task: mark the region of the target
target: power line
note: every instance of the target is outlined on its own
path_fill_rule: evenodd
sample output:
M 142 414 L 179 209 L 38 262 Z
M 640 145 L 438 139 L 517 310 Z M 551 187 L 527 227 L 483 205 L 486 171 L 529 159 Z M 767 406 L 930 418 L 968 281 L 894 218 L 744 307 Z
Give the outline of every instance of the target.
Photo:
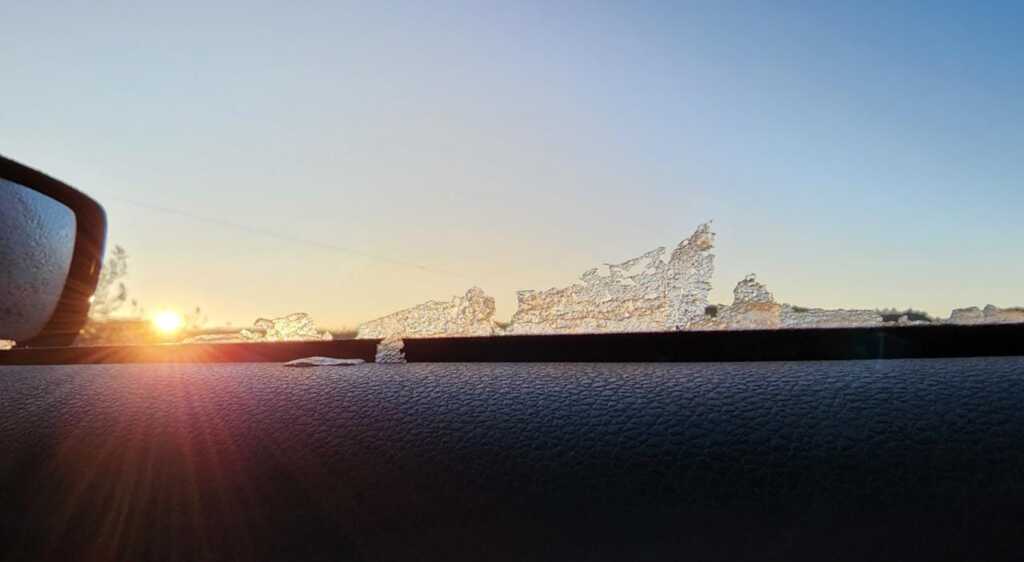
M 237 230 L 279 240 L 357 256 L 367 259 L 391 264 L 397 266 L 415 269 L 432 274 L 448 276 L 467 280 L 461 275 L 415 263 L 367 252 L 344 246 L 309 239 L 208 216 L 201 215 L 173 208 L 144 203 L 121 197 L 115 196 L 106 198 L 149 211 L 180 216 L 198 222 L 203 222 L 225 228 Z

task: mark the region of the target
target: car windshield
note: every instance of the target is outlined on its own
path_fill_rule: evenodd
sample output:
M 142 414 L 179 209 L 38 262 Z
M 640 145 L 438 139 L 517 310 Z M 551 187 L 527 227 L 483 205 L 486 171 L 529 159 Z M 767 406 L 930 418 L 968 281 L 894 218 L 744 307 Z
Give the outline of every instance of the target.
M 75 2 L 56 11 L 32 2 L 11 3 L 1 19 L 0 150 L 77 187 L 103 203 L 110 221 L 104 268 L 80 344 L 268 341 L 904 325 L 1023 322 L 1024 157 L 1024 4 L 1015 3 L 643 3 L 218 3 L 184 2 L 156 4 Z

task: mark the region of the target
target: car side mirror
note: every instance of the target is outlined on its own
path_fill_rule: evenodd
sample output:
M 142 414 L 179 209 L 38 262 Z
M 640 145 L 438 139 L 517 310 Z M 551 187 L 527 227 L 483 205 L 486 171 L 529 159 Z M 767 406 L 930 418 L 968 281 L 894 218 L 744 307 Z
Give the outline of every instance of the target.
M 0 156 L 0 339 L 15 340 L 19 346 L 58 346 L 71 344 L 87 320 L 89 301 L 97 285 L 106 235 L 106 219 L 104 210 L 97 202 L 73 188 L 42 173 Z

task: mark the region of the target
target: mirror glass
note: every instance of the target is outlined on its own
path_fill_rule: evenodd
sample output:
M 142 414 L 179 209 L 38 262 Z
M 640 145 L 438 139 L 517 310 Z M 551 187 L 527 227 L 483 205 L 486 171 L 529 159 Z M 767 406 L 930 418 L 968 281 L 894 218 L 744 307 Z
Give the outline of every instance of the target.
M 67 279 L 74 250 L 76 227 L 75 214 L 69 207 L 36 191 L 4 179 L 0 179 L 0 339 L 23 341 L 31 338 L 41 331 L 55 311 Z

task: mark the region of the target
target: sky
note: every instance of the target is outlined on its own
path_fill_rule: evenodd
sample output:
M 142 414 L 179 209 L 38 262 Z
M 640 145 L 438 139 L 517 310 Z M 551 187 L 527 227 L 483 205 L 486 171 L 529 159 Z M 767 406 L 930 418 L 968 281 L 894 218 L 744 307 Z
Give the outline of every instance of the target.
M 184 0 L 176 2 L 7 2 L 0 11 L 0 152 L 77 186 L 105 205 L 110 223 L 108 241 L 129 251 L 129 292 L 146 310 L 203 308 L 213 324 L 249 325 L 255 318 L 305 310 L 321 325 L 340 329 L 427 300 L 447 299 L 476 284 L 497 299 L 499 318 L 514 312 L 516 290 L 567 285 L 596 264 L 626 260 L 656 246 L 672 247 L 708 219 L 719 236 L 712 302 L 729 303 L 734 284 L 753 271 L 783 302 L 833 308 L 915 307 L 945 317 L 954 306 L 1024 305 L 1024 125 L 1024 2 L 533 2 L 213 3 Z

